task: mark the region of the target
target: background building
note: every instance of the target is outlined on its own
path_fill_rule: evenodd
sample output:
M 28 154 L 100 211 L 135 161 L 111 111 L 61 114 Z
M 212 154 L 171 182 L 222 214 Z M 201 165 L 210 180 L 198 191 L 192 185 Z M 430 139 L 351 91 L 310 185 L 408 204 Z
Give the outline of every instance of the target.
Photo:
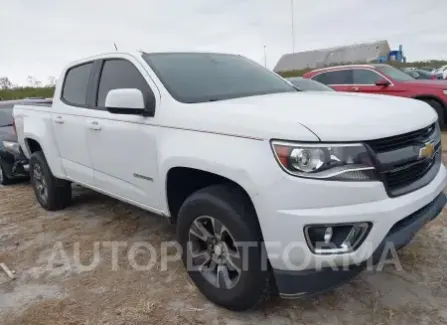
M 296 53 L 286 54 L 281 57 L 274 69 L 275 72 L 318 68 L 331 65 L 355 63 L 376 62 L 384 62 L 392 59 L 400 61 L 404 60 L 401 46 L 398 51 L 391 51 L 390 47 L 387 41 L 383 40 L 381 41 L 329 48 Z

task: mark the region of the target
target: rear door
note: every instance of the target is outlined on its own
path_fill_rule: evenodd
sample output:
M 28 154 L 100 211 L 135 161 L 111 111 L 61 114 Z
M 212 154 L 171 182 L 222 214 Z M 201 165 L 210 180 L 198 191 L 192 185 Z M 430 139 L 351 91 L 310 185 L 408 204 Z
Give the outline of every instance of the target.
M 87 144 L 87 140 L 86 117 L 90 111 L 87 104 L 87 94 L 93 66 L 93 62 L 88 62 L 72 67 L 66 72 L 61 92 L 61 99 L 58 104 L 53 106 L 52 119 L 54 136 L 63 168 L 67 177 L 78 182 L 89 185 L 93 185 L 93 172 Z
M 160 210 L 160 194 L 158 190 L 158 167 L 156 144 L 156 126 L 154 117 L 145 117 L 140 115 L 114 114 L 106 110 L 105 105 L 106 96 L 111 89 L 134 88 L 141 90 L 145 96 L 153 96 L 158 105 L 160 96 L 155 85 L 139 62 L 129 55 L 124 57 L 110 57 L 101 61 L 98 77 L 97 89 L 94 104 L 95 108 L 92 112 L 87 122 L 89 126 L 87 138 L 94 170 L 95 186 L 115 196 L 146 208 Z
M 329 71 L 325 72 L 315 75 L 312 79 L 327 85 L 336 90 L 337 91 L 349 91 L 352 89 L 353 79 L 352 69 L 339 69 L 337 70 Z

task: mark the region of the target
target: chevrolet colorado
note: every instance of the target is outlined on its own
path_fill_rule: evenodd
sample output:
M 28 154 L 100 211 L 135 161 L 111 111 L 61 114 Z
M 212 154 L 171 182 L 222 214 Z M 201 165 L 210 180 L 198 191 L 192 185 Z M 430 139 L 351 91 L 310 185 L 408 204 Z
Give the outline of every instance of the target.
M 212 53 L 127 53 L 116 52 L 87 58 L 71 64 L 63 70 L 56 88 L 52 106 L 16 105 L 13 111 L 19 142 L 30 161 L 31 180 L 38 201 L 47 210 L 63 209 L 70 203 L 72 182 L 169 218 L 176 226 L 184 263 L 190 276 L 201 292 L 214 303 L 235 310 L 253 309 L 272 293 L 291 298 L 312 294 L 343 283 L 364 269 L 366 261 L 377 262 L 386 244 L 403 247 L 424 224 L 438 216 L 445 204 L 446 170 L 441 161 L 440 132 L 435 111 L 425 102 L 389 96 L 325 92 L 301 92 L 276 74 L 241 56 Z

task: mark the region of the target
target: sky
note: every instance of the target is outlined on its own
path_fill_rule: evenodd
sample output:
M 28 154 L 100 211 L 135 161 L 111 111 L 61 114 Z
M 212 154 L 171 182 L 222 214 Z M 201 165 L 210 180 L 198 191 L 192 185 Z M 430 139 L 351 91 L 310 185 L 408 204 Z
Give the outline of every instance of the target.
M 294 3 L 295 52 L 385 39 L 389 41 L 391 48 L 396 49 L 401 43 L 409 61 L 428 59 L 447 59 L 447 0 L 194 0 L 11 0 L 0 0 L 0 76 L 7 76 L 15 84 L 27 85 L 27 76 L 32 76 L 45 83 L 51 75 L 58 78 L 62 68 L 70 62 L 88 56 L 114 50 L 114 41 L 120 50 L 169 51 L 193 50 L 238 53 L 264 64 L 264 45 L 268 68 L 272 69 L 283 54 L 292 52 L 292 18 L 291 1 Z

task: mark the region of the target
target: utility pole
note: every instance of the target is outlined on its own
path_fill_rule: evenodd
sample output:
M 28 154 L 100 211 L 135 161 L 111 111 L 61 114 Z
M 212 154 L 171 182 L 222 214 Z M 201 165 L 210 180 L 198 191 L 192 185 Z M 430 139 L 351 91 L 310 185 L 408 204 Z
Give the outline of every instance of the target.
M 291 0 L 291 13 L 292 31 L 292 52 L 295 53 L 295 38 L 294 21 L 294 0 Z
M 267 66 L 267 60 L 266 49 L 266 45 L 264 45 L 264 64 L 266 68 Z

